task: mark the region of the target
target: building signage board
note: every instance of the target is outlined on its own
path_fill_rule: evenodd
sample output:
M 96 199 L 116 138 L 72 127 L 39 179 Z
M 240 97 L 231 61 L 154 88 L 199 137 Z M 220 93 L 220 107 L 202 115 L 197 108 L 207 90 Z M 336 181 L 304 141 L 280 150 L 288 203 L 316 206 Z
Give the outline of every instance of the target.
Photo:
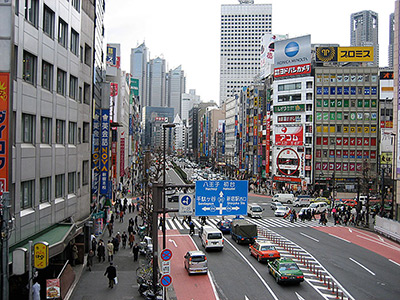
M 311 35 L 306 35 L 300 37 L 278 41 L 275 42 L 274 67 L 274 77 L 279 77 L 296 75 L 311 74 Z
M 374 47 L 316 47 L 316 61 L 331 62 L 374 62 Z
M 101 133 L 100 154 L 101 152 L 100 159 L 100 193 L 104 195 L 104 194 L 108 194 L 109 180 L 109 136 L 110 130 L 109 109 L 102 109 L 101 114 Z
M 49 264 L 49 244 L 46 242 L 36 242 L 34 246 L 34 267 L 38 269 L 42 269 L 46 268 Z
M 9 157 L 10 157 L 8 149 L 9 149 L 9 114 L 10 92 L 9 88 L 10 74 L 8 73 L 0 73 L 0 192 L 9 191 L 9 186 L 8 182 L 9 178 Z
M 303 104 L 299 104 L 295 105 L 275 105 L 273 106 L 274 112 L 304 112 L 305 110 L 305 105 Z
M 100 119 L 100 109 L 95 109 L 93 121 L 93 126 L 92 147 L 92 165 L 93 175 L 92 194 L 98 194 L 99 173 L 100 155 L 100 128 L 101 124 Z
M 299 125 L 301 126 L 287 126 L 282 127 L 276 126 L 275 139 L 275 145 L 280 146 L 299 146 L 303 145 L 303 126 Z
M 248 190 L 248 180 L 236 181 L 223 181 L 196 181 L 196 193 L 195 197 L 196 201 L 195 206 L 195 215 L 198 216 L 245 215 L 247 214 Z

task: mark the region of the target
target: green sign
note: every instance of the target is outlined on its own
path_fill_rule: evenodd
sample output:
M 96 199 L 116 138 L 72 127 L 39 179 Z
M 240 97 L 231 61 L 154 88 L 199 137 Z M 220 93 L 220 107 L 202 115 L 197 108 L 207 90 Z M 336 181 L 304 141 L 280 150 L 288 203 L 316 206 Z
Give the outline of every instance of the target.
M 303 104 L 300 104 L 296 105 L 290 105 L 274 106 L 274 112 L 304 112 L 305 110 L 305 105 Z

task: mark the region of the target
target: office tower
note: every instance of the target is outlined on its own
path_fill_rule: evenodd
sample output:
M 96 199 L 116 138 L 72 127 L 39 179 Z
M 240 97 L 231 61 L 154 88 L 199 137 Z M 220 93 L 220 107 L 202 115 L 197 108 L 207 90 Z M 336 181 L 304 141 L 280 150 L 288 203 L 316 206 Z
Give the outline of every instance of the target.
M 147 75 L 148 53 L 148 49 L 144 42 L 136 48 L 131 49 L 130 64 L 130 72 L 133 78 L 139 80 L 139 95 L 140 103 L 142 108 L 148 105 L 147 98 Z
M 366 11 L 363 11 L 351 14 L 351 27 L 350 32 L 351 40 L 350 42 L 351 46 L 374 46 L 374 65 L 379 66 L 379 55 L 378 32 L 378 15 L 376 12 L 364 10 Z
M 185 93 L 182 95 L 181 114 L 181 118 L 183 122 L 186 122 L 187 127 L 188 125 L 189 111 L 191 110 L 194 105 L 200 103 L 200 96 L 196 95 L 196 90 L 194 89 L 189 89 L 189 93 Z
M 182 100 L 182 94 L 185 93 L 186 79 L 184 75 L 184 71 L 183 71 L 181 66 L 169 71 L 167 80 L 168 84 L 167 102 L 167 106 L 174 108 L 174 116 L 178 115 L 181 116 Z
M 259 58 L 261 37 L 265 34 L 272 32 L 272 4 L 254 4 L 254 0 L 240 0 L 239 4 L 221 5 L 220 60 L 220 105 L 228 98 L 240 93 L 242 87 L 250 85 L 259 74 L 260 66 Z
M 148 74 L 147 78 L 148 82 L 147 83 L 148 89 L 146 102 L 149 105 L 147 106 L 156 107 L 166 106 L 166 62 L 164 58 L 157 57 L 157 58 L 150 60 L 148 64 Z
M 391 13 L 389 19 L 389 35 L 388 62 L 388 66 L 391 68 L 393 68 L 393 54 L 394 40 L 395 26 L 395 22 L 394 13 Z

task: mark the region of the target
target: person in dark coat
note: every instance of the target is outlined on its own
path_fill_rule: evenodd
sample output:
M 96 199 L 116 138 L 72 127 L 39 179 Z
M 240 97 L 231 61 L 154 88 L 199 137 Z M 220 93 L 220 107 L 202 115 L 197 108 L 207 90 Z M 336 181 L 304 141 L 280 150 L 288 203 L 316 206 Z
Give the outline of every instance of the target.
M 105 246 L 103 240 L 100 240 L 98 244 L 97 253 L 99 263 L 100 261 L 101 263 L 101 259 L 104 263 L 105 259 Z
M 132 250 L 134 257 L 134 261 L 137 261 L 138 260 L 139 248 L 138 244 L 136 242 L 132 248 Z
M 91 267 L 93 266 L 93 259 L 95 255 L 92 249 L 91 249 L 88 254 L 87 259 L 87 266 L 89 271 L 91 271 Z
M 114 284 L 114 280 L 117 276 L 116 269 L 113 265 L 113 262 L 110 262 L 110 264 L 107 268 L 104 274 L 105 277 L 107 274 L 107 277 L 109 281 L 109 288 L 113 288 Z

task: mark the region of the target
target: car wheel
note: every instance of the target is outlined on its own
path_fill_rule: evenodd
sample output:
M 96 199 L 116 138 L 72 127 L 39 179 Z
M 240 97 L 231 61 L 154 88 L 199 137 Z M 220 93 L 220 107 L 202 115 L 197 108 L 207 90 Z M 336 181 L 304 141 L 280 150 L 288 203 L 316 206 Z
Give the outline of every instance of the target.
M 286 202 L 289 204 L 293 203 L 289 200 Z

